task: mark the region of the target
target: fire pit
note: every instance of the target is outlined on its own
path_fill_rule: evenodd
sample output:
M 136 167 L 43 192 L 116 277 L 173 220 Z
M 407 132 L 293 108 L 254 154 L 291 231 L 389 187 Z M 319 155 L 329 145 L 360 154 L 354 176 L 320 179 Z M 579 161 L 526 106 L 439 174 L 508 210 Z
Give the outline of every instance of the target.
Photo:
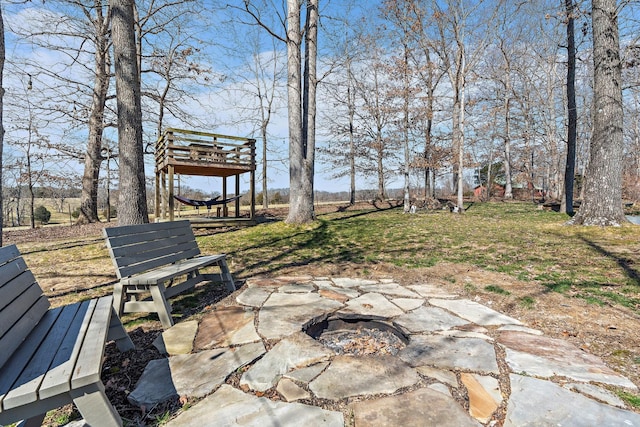
M 408 344 L 409 339 L 404 333 L 394 326 L 386 322 L 378 320 L 358 318 L 332 318 L 312 323 L 305 328 L 304 332 L 338 354 L 344 354 L 356 356 L 374 355 L 378 356 L 387 355 L 395 355 Z

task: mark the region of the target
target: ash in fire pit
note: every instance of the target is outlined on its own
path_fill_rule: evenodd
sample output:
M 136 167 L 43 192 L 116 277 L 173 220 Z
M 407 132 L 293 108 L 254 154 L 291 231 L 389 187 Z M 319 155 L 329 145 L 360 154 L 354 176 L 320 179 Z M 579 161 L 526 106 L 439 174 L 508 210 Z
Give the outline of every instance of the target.
M 372 355 L 395 355 L 407 345 L 408 339 L 403 333 L 393 326 L 385 322 L 367 319 L 329 319 L 309 325 L 304 331 L 309 335 L 337 353 L 357 356 Z

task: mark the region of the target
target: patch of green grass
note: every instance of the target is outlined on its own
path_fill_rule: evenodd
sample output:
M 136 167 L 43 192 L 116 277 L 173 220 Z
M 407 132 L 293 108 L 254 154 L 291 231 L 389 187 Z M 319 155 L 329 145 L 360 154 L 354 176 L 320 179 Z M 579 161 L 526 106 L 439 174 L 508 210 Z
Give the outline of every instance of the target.
M 581 294 L 576 294 L 575 297 L 578 298 L 584 299 L 587 303 L 601 306 L 605 306 L 606 302 L 602 300 L 602 299 L 592 295 L 585 294 L 579 293 Z
M 161 425 L 165 424 L 170 420 L 171 416 L 171 412 L 169 411 L 165 411 L 165 412 L 154 417 L 157 425 Z
M 488 285 L 483 288 L 487 291 L 502 295 L 509 295 L 512 294 L 508 291 L 496 285 Z
M 565 293 L 572 289 L 571 288 L 573 284 L 570 280 L 559 280 L 555 282 L 549 282 L 541 283 L 550 291 L 560 293 Z
M 468 283 L 464 285 L 464 288 L 465 292 L 469 293 L 473 293 L 477 291 L 477 287 L 472 284 Z
M 525 296 L 518 299 L 519 304 L 523 307 L 527 309 L 532 309 L 535 305 L 535 300 L 533 297 L 529 296 Z
M 58 425 L 65 425 L 73 421 L 73 413 L 58 413 L 54 419 L 54 422 Z
M 626 403 L 635 408 L 640 408 L 640 396 L 628 392 L 622 391 L 620 391 L 617 393 L 620 398 L 626 402 Z

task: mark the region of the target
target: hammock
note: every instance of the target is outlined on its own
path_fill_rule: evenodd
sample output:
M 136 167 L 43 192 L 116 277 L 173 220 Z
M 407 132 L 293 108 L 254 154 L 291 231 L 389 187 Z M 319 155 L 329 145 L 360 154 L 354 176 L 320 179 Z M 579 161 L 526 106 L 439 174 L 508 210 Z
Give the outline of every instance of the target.
M 218 196 L 209 200 L 196 200 L 177 195 L 174 195 L 174 198 L 184 204 L 197 207 L 205 206 L 209 209 L 214 205 L 227 204 L 240 198 L 242 196 L 235 196 L 227 199 L 219 200 L 221 196 Z
M 184 204 L 198 208 L 198 207 L 205 206 L 209 209 L 212 205 L 217 204 L 217 200 L 221 197 L 218 196 L 208 200 L 197 200 L 191 199 L 178 195 L 174 195 L 174 198 Z

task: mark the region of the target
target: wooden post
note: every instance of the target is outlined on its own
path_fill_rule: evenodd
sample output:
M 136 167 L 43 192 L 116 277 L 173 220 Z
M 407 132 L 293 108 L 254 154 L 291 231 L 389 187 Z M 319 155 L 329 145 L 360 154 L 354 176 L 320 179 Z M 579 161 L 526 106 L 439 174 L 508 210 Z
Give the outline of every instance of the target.
M 223 177 L 223 197 L 222 195 L 223 200 L 226 200 L 228 192 L 227 191 L 227 176 Z M 228 211 L 226 202 L 223 205 L 223 212 L 222 216 L 225 217 L 228 215 Z
M 255 169 L 250 171 L 250 219 L 253 219 L 255 215 L 255 201 L 256 203 L 255 197 L 256 199 L 255 190 Z
M 162 219 L 166 219 L 167 215 L 167 207 L 168 203 L 167 196 L 167 175 L 165 170 L 163 169 L 161 172 L 161 200 L 162 198 L 161 215 Z
M 174 166 L 169 164 L 168 169 L 169 191 L 168 197 L 169 215 L 169 220 L 174 222 L 174 207 L 175 209 L 174 202 Z
M 161 200 L 160 193 L 160 176 L 161 172 L 160 171 L 156 171 L 155 178 L 155 194 L 154 211 L 155 219 L 156 223 L 159 219 L 160 217 Z
M 240 183 L 239 174 L 235 174 L 235 197 L 239 196 L 240 192 Z M 238 218 L 240 217 L 240 198 L 236 198 L 235 203 L 235 217 Z

